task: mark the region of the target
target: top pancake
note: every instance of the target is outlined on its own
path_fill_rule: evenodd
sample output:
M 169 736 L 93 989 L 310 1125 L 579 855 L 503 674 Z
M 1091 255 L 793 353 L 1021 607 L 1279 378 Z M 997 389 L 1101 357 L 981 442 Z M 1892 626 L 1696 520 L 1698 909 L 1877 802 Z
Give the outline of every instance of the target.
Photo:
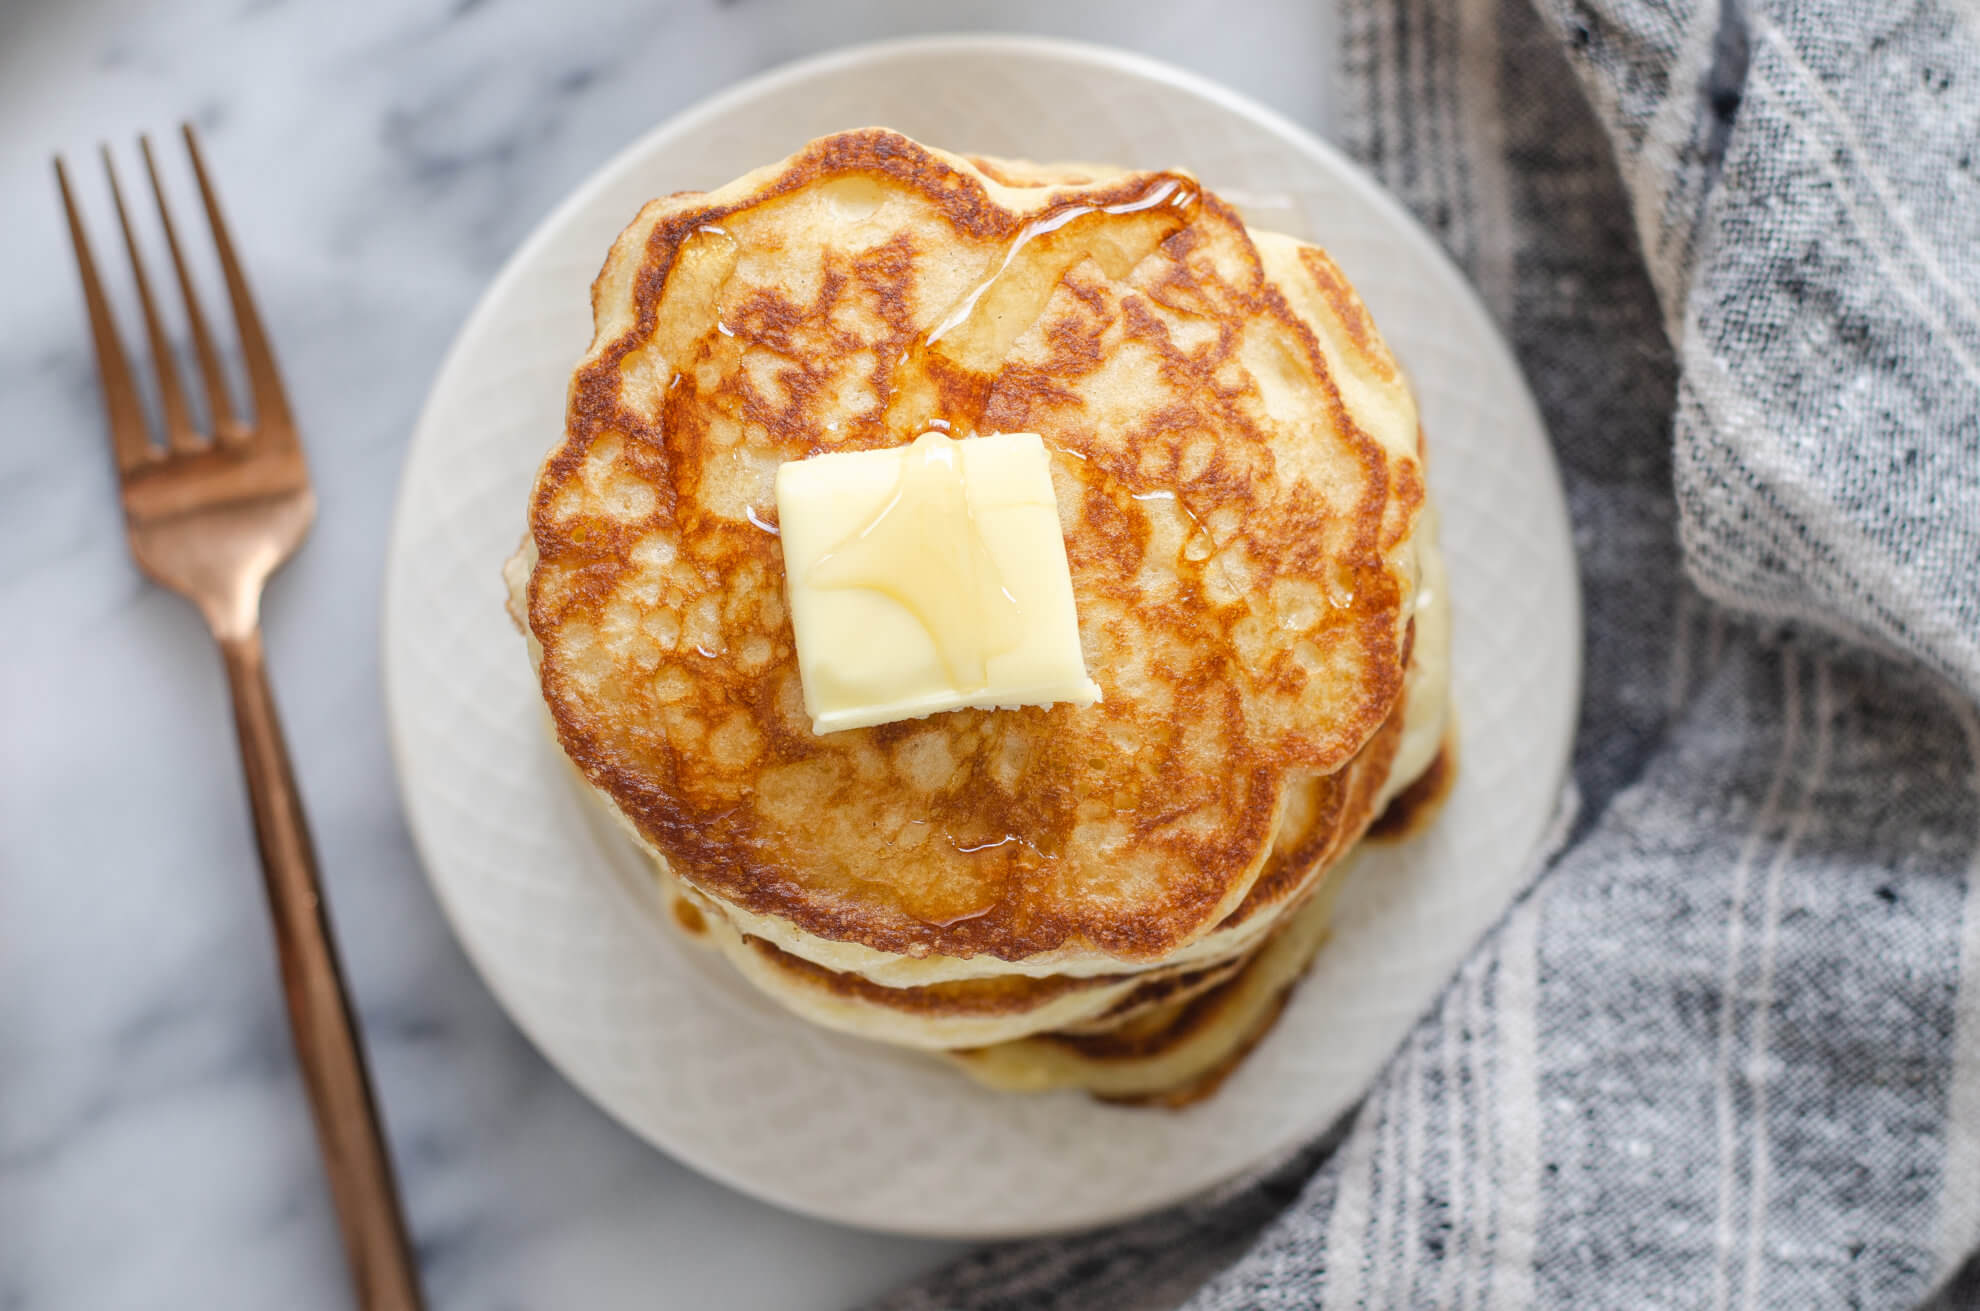
M 651 202 L 617 241 L 593 289 L 596 337 L 572 381 L 566 434 L 540 471 L 532 501 L 529 609 L 543 692 L 565 751 L 682 878 L 727 904 L 850 952 L 1047 964 L 1159 961 L 1213 928 L 1243 901 L 1274 842 L 1290 783 L 1339 768 L 1383 725 L 1401 693 L 1417 572 L 1411 540 L 1423 494 L 1412 398 L 1360 302 L 1324 253 L 1284 238 L 1249 235 L 1235 212 L 1182 173 L 1118 174 L 1055 187 L 1033 172 L 1005 185 L 972 163 L 880 129 L 829 137 L 721 189 Z M 907 442 L 938 418 L 958 432 L 1037 431 L 1049 446 L 1088 670 L 1104 692 L 1097 706 L 972 711 L 815 737 L 803 708 L 775 527 L 774 471 L 782 460 Z

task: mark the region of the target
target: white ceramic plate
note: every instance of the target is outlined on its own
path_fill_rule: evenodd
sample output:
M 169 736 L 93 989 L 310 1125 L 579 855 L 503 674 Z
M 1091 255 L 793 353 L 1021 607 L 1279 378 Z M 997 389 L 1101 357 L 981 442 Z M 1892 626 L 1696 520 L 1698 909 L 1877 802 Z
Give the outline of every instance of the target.
M 1521 888 L 1557 801 L 1579 692 L 1580 609 L 1565 506 L 1544 432 L 1512 357 L 1464 280 L 1405 212 L 1339 155 L 1291 123 L 1201 78 L 1119 52 L 1052 41 L 975 37 L 914 40 L 854 49 L 790 66 L 740 86 L 656 129 L 599 171 L 522 245 L 466 323 L 434 385 L 405 466 L 386 583 L 383 668 L 405 807 L 442 906 L 493 991 L 554 1065 L 639 1135 L 710 1175 L 759 1198 L 841 1222 L 926 1236 L 1007 1237 L 1093 1225 L 1157 1208 L 1261 1165 L 1321 1130 L 1351 1105 L 1466 952 Z M 1420 390 L 1455 605 L 1455 692 L 1463 743 L 1457 787 L 1436 826 L 1413 843 L 1373 853 L 1343 891 L 1335 934 L 1271 1035 L 1212 1100 L 1184 1113 L 1109 1108 L 1077 1095 L 1001 1096 L 925 1059 L 823 1032 L 781 1012 L 661 923 L 637 858 L 581 806 L 552 744 L 522 643 L 503 614 L 499 564 L 517 543 L 534 468 L 561 428 L 568 372 L 590 339 L 588 287 L 612 238 L 650 196 L 717 185 L 829 131 L 877 123 L 959 151 L 1190 168 L 1268 225 L 1324 243 L 1358 286 Z

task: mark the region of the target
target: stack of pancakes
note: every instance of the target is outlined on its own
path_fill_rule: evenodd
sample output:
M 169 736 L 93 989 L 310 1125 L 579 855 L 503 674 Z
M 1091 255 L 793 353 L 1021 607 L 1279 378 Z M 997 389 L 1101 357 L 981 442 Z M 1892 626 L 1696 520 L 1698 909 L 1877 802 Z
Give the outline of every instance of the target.
M 1334 871 L 1394 797 L 1433 792 L 1445 769 L 1448 626 L 1410 389 L 1343 274 L 1319 248 L 1258 231 L 1189 175 L 959 158 L 881 129 L 828 137 L 720 189 L 650 202 L 618 239 L 592 289 L 596 335 L 571 384 L 567 430 L 537 475 L 526 542 L 506 573 L 560 745 L 586 782 L 652 858 L 682 926 L 798 1015 L 847 1033 L 941 1053 L 1002 1088 L 1082 1087 L 1111 1098 L 1181 1103 L 1210 1088 L 1264 1030 L 1324 936 Z M 805 713 L 776 528 L 775 472 L 783 460 L 905 443 L 939 420 L 956 433 L 1040 433 L 1050 457 L 1088 672 L 1103 691 L 1099 704 L 958 712 L 816 736 Z

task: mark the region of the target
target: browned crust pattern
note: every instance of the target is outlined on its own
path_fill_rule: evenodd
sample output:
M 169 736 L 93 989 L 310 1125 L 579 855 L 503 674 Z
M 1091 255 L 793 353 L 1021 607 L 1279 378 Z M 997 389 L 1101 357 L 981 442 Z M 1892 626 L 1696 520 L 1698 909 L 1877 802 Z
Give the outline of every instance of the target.
M 1218 926 L 1232 929 L 1262 913 L 1289 918 L 1315 893 L 1342 855 L 1368 832 L 1376 798 L 1387 777 L 1401 734 L 1403 713 L 1400 707 L 1349 765 L 1333 775 L 1311 781 L 1314 798 L 1295 836 L 1276 845 L 1243 903 Z M 1114 985 L 1136 975 L 1121 973 L 1080 976 L 997 975 L 906 987 L 883 985 L 857 974 L 833 970 L 789 953 L 762 939 L 744 935 L 744 941 L 768 963 L 805 984 L 836 996 L 901 1012 L 929 1016 L 988 1016 L 1026 1014 L 1058 998 L 1095 988 Z M 1163 970 L 1141 976 L 1141 982 L 1127 995 L 1077 1030 L 1082 1034 L 1220 985 L 1247 962 L 1249 954 L 1198 968 Z
M 815 297 L 803 304 L 759 284 L 724 302 L 721 338 L 710 323 L 662 396 L 626 372 L 658 332 L 657 312 L 684 242 L 824 180 L 864 176 L 913 193 L 935 209 L 949 241 L 982 248 L 986 266 L 1036 213 L 1007 210 L 970 174 L 897 134 L 871 129 L 817 141 L 743 202 L 643 210 L 629 332 L 597 343 L 571 382 L 566 436 L 540 472 L 530 511 L 539 564 L 529 583 L 529 626 L 542 645 L 541 684 L 564 751 L 696 888 L 753 912 L 783 917 L 812 934 L 906 955 L 1026 957 L 1072 945 L 1153 961 L 1205 930 L 1232 887 L 1261 867 L 1289 779 L 1339 769 L 1388 721 L 1402 689 L 1401 592 L 1383 557 L 1407 533 L 1423 491 L 1414 463 L 1391 460 L 1346 410 L 1313 334 L 1265 279 L 1236 214 L 1211 195 L 1123 290 L 1071 269 L 1042 341 L 989 376 L 931 368 L 938 403 L 995 430 L 1039 432 L 1077 464 L 1076 530 L 1066 543 L 1084 621 L 1105 651 L 1139 662 L 1131 687 L 1102 665 L 1103 704 L 955 714 L 816 738 L 802 716 L 776 539 L 703 503 L 717 419 L 737 424 L 750 451 L 777 459 L 905 441 L 885 423 L 894 367 L 930 325 L 914 306 L 920 252 L 907 232 L 847 259 L 825 253 Z M 1304 664 L 1245 605 L 1213 602 L 1205 565 L 1156 603 L 1133 582 L 1151 533 L 1136 496 L 1180 489 L 1198 518 L 1225 526 L 1217 548 L 1245 547 L 1255 596 L 1281 578 L 1318 580 L 1351 598 L 1318 620 Z M 1269 318 L 1296 361 L 1343 483 L 1259 504 L 1273 480 L 1275 434 L 1259 426 L 1254 391 L 1234 362 L 1238 323 Z M 604 675 L 585 665 L 602 632 L 702 603 L 718 607 L 726 647 L 701 653 L 684 694 L 655 691 L 666 676 L 611 654 Z M 1143 352 L 1176 402 L 1147 411 L 1131 433 L 1105 440 L 1081 422 L 1078 388 L 1124 348 Z M 817 422 L 830 369 L 851 356 L 872 360 L 865 382 L 880 403 L 829 436 Z M 632 517 L 602 513 L 585 497 L 598 451 L 650 496 L 650 510 Z M 658 537 L 679 554 L 666 592 L 628 620 L 635 548 Z M 939 788 L 903 788 L 904 757 L 937 748 L 951 765 Z M 1140 174 L 1067 195 L 1088 206 L 1134 199 L 1161 175 Z M 1210 226 L 1249 260 L 1235 277 L 1198 248 Z M 783 779 L 805 782 L 803 814 L 776 811 Z M 748 351 L 778 357 L 772 386 L 740 364 Z M 1209 340 L 1185 348 L 1173 335 L 1182 320 L 1209 323 Z M 947 840 L 908 848 L 908 823 L 924 823 Z M 1338 304 L 1350 325 L 1366 318 L 1343 281 Z M 1270 656 L 1253 665 L 1235 655 L 1247 642 Z M 919 808 L 912 820 L 889 807 L 905 795 Z M 1386 360 L 1370 327 L 1354 339 Z
M 1253 1028 L 1209 1069 L 1180 1084 L 1154 1092 L 1131 1094 L 1094 1094 L 1096 1100 L 1117 1105 L 1182 1110 L 1211 1098 L 1276 1025 L 1300 980 L 1296 979 L 1278 992 L 1270 1004 L 1269 1010 Z

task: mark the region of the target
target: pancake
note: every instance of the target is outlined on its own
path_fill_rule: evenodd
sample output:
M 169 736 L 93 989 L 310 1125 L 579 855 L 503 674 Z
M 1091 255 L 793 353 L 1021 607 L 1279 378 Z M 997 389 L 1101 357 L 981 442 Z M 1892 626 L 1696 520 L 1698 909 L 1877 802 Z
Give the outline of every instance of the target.
M 651 852 L 742 934 L 814 966 L 900 988 L 1000 976 L 1094 978 L 1230 959 L 1261 938 L 1272 917 L 1324 865 L 1316 856 L 1254 898 L 1298 806 L 1332 817 L 1332 832 L 1296 819 L 1294 831 L 1330 860 L 1366 823 L 1365 807 L 1316 800 L 1394 717 L 1416 628 L 1422 483 L 1413 399 L 1353 290 L 1318 248 L 1246 229 L 1233 210 L 1182 173 L 1046 170 L 952 156 L 878 129 L 831 136 L 715 192 L 653 201 L 618 240 L 593 290 L 596 338 L 573 378 L 566 432 L 541 469 L 531 500 L 526 616 L 543 694 L 565 753 Z M 804 713 L 784 595 L 771 480 L 781 460 L 907 442 L 934 418 L 966 432 L 1037 431 L 1049 446 L 1088 670 L 1103 689 L 1098 705 L 973 711 L 815 737 Z
M 1182 1108 L 1209 1096 L 1276 1022 L 1291 992 L 1328 936 L 1332 906 L 1343 869 L 1282 923 L 1235 974 L 1203 992 L 1176 998 L 1123 1024 L 1091 1033 L 1052 1033 L 945 1055 L 962 1071 L 983 1084 L 1002 1091 L 1031 1093 L 1078 1088 L 1104 1100 Z
M 1449 778 L 1449 597 L 1433 511 L 1426 507 L 1414 540 L 1420 577 L 1400 721 L 1379 732 L 1348 767 L 1330 776 L 1305 776 L 1292 782 L 1271 857 L 1243 901 L 1217 928 L 1170 958 L 1171 965 L 1201 966 L 1229 959 L 1254 946 L 1283 907 L 1296 898 L 1359 836 L 1371 813 L 1381 819 L 1377 834 L 1396 838 L 1428 821 Z M 509 613 L 520 630 L 525 625 L 527 580 L 534 561 L 533 546 L 527 539 L 505 568 Z M 909 989 L 929 986 L 927 961 L 911 959 L 853 973 L 879 984 Z M 606 808 L 665 874 L 669 862 L 606 800 Z M 741 924 L 743 934 L 762 922 L 730 906 L 716 912 Z M 1382 764 L 1384 751 L 1390 753 L 1379 791 L 1368 790 L 1368 781 Z M 1406 824 L 1398 813 L 1400 800 L 1411 800 L 1415 820 Z M 770 938 L 752 935 L 757 947 L 769 949 Z M 778 955 L 799 963 L 806 960 L 779 949 Z M 958 973 L 936 982 L 955 982 L 967 976 Z M 924 981 L 899 981 L 902 974 Z M 1063 978 L 1042 972 L 1031 977 Z M 1437 779 L 1424 778 L 1435 768 Z
M 973 1047 L 1110 1020 L 1147 1004 L 1151 988 L 1202 990 L 1228 978 L 1242 965 L 1242 958 L 1194 970 L 1179 967 L 1127 975 L 1038 978 L 1016 975 L 954 981 L 911 988 L 886 988 L 860 976 L 835 973 L 737 931 L 717 906 L 661 869 L 657 876 L 677 907 L 691 907 L 689 936 L 722 954 L 747 980 L 791 1011 L 812 1022 L 856 1037 L 927 1050 Z
M 817 1024 L 870 1039 L 926 1049 L 988 1046 L 1047 1032 L 1074 1035 L 1116 1029 L 1146 1012 L 1179 1004 L 1226 981 L 1245 965 L 1281 915 L 1305 902 L 1323 878 L 1332 880 L 1341 855 L 1397 795 L 1412 790 L 1412 776 L 1425 770 L 1422 749 L 1406 750 L 1406 743 L 1438 742 L 1446 723 L 1447 598 L 1440 589 L 1424 589 L 1405 682 L 1405 702 L 1351 764 L 1333 776 L 1306 780 L 1293 791 L 1272 857 L 1241 908 L 1169 967 L 1127 975 L 1033 977 L 1011 975 L 896 988 L 821 967 L 738 930 L 721 904 L 674 879 L 664 859 L 655 859 L 656 874 L 682 928 L 702 944 L 719 950 L 747 979 L 791 1010 Z M 526 548 L 509 565 L 510 612 L 520 627 L 528 568 Z M 1425 579 L 1443 577 L 1432 533 L 1417 538 Z M 625 819 L 580 778 L 581 789 L 627 830 Z
M 1391 774 L 1377 802 L 1377 811 L 1386 811 L 1399 794 L 1421 781 L 1452 738 L 1450 703 L 1451 649 L 1451 605 L 1446 566 L 1439 539 L 1438 517 L 1434 507 L 1425 504 L 1415 535 L 1419 581 L 1414 600 L 1413 637 L 1410 658 L 1405 674 L 1404 700 L 1413 710 L 1407 717 Z
M 1118 1025 L 1143 1010 L 1188 997 L 1226 980 L 1270 933 L 1279 916 L 1306 899 L 1334 859 L 1342 833 L 1350 844 L 1374 820 L 1374 797 L 1387 785 L 1405 714 L 1400 713 L 1353 763 L 1315 789 L 1317 804 L 1303 807 L 1296 826 L 1288 825 L 1245 905 L 1244 933 L 1236 916 L 1221 929 L 1227 947 L 1221 956 L 1197 952 L 1156 969 L 1113 975 L 998 975 L 903 987 L 884 986 L 860 975 L 832 971 L 739 930 L 720 901 L 705 897 L 673 876 L 663 861 L 655 866 L 667 894 L 694 907 L 697 938 L 718 950 L 757 987 L 811 1022 L 869 1039 L 925 1049 L 983 1046 L 1043 1032 Z M 1350 809 L 1355 817 L 1343 827 L 1337 811 Z
M 1291 895 L 1292 911 L 1262 915 L 1272 923 L 1270 934 L 1205 987 L 1180 989 L 1151 1008 L 1125 1001 L 1096 1021 L 948 1055 L 965 1073 L 993 1088 L 1016 1093 L 1078 1088 L 1105 1100 L 1178 1109 L 1209 1097 L 1275 1023 L 1293 989 L 1326 939 L 1332 905 L 1354 866 L 1352 850 L 1308 875 L 1307 885 Z M 1455 738 L 1449 710 L 1450 602 L 1433 511 L 1426 509 L 1417 537 L 1421 566 L 1413 646 L 1405 678 L 1405 701 L 1390 767 L 1375 801 L 1375 820 L 1366 830 L 1367 838 L 1397 841 L 1427 825 L 1448 791 L 1455 771 Z M 1270 873 L 1255 886 L 1247 904 L 1269 900 L 1274 880 Z

